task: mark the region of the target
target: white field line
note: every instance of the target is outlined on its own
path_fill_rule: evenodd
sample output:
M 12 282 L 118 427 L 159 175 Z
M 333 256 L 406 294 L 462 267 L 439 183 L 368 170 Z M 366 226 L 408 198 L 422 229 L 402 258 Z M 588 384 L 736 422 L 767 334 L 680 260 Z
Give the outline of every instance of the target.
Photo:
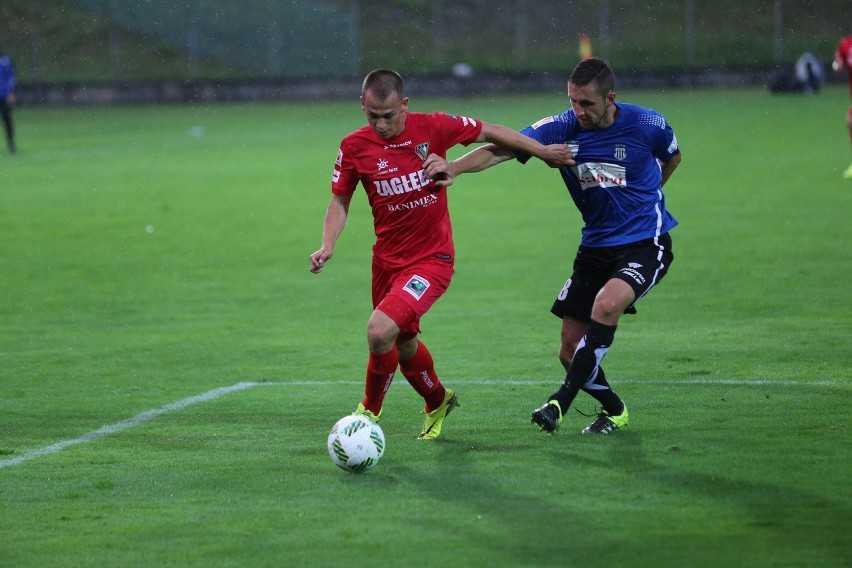
M 241 382 L 228 387 L 223 387 L 165 405 L 161 407 L 146 411 L 124 420 L 105 426 L 76 438 L 63 441 L 28 452 L 14 458 L 0 460 L 0 469 L 19 464 L 34 458 L 59 452 L 70 446 L 93 441 L 151 420 L 169 412 L 180 410 L 190 406 L 215 399 L 229 393 L 257 386 L 260 383 Z
M 615 385 L 651 385 L 666 386 L 670 385 L 715 386 L 797 386 L 820 387 L 850 387 L 852 384 L 842 381 L 810 381 L 766 380 L 712 379 L 658 380 L 645 380 L 615 379 Z M 562 381 L 558 378 L 547 380 L 516 380 L 512 379 L 500 380 L 453 380 L 451 385 L 494 386 L 528 386 L 545 385 L 556 386 Z M 363 385 L 363 381 L 284 381 L 280 382 L 263 382 L 251 383 L 252 386 L 319 386 L 342 385 Z
M 70 446 L 90 442 L 147 422 L 167 413 L 180 410 L 201 403 L 210 401 L 231 393 L 259 386 L 276 386 L 283 387 L 349 385 L 361 385 L 363 382 L 345 381 L 295 381 L 291 382 L 242 382 L 226 387 L 216 389 L 143 412 L 132 417 L 100 428 L 76 438 L 63 441 L 27 452 L 14 458 L 0 460 L 0 469 L 17 465 L 37 457 L 45 456 L 59 452 Z M 697 380 L 619 380 L 617 384 L 654 385 L 687 385 L 710 386 L 724 385 L 741 386 L 830 386 L 847 387 L 849 383 L 824 381 L 806 382 L 762 380 L 711 380 L 699 379 Z M 459 384 L 477 386 L 536 385 L 551 384 L 555 381 L 493 380 L 468 380 L 455 382 Z

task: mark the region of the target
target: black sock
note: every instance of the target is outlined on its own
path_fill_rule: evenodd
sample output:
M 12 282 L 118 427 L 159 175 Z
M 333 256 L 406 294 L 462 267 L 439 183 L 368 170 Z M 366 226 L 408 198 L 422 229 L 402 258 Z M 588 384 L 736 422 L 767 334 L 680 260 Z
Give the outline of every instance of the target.
M 593 385 L 600 370 L 600 363 L 613 341 L 616 327 L 602 324 L 593 320 L 574 354 L 564 382 L 558 391 L 551 396 L 550 400 L 557 400 L 564 414 L 580 390 L 587 384 Z M 607 404 L 614 405 L 610 399 Z
M 566 379 L 562 386 L 560 386 L 559 390 L 552 394 L 548 399 L 548 401 L 557 401 L 563 415 L 565 414 L 579 391 L 579 389 L 574 389 L 568 386 L 567 376 Z
M 624 404 L 620 398 L 611 388 L 606 380 L 603 368 L 599 366 L 597 375 L 593 381 L 583 386 L 582 390 L 597 400 L 603 408 L 612 416 L 618 416 L 624 411 Z

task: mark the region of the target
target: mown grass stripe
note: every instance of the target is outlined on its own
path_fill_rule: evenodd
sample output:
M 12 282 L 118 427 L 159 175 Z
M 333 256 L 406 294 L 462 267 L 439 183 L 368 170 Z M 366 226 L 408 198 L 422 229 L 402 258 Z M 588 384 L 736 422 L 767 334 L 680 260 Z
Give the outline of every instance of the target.
M 73 439 L 63 441 L 25 453 L 17 457 L 0 460 L 0 469 L 17 465 L 35 458 L 59 452 L 70 446 L 93 441 L 149 421 L 164 414 L 186 408 L 193 405 L 209 401 L 234 392 L 260 386 L 322 386 L 362 384 L 354 381 L 278 381 L 276 382 L 242 382 L 226 387 L 216 389 L 150 410 L 143 412 L 132 417 L 98 429 Z M 719 386 L 729 385 L 734 386 L 801 386 L 812 387 L 817 386 L 848 387 L 848 383 L 823 381 L 806 382 L 762 380 L 709 379 L 689 380 L 628 380 L 619 380 L 619 384 L 652 385 Z M 458 384 L 477 386 L 504 385 L 538 385 L 551 383 L 554 381 L 484 380 L 458 381 Z

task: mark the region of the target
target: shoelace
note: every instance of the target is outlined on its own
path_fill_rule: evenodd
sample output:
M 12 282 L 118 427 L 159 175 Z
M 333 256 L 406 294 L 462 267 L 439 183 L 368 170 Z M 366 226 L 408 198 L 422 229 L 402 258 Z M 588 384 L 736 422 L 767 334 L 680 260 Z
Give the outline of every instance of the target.
M 586 417 L 600 417 L 605 416 L 604 412 L 602 407 L 598 407 L 598 409 L 595 413 L 591 414 L 587 414 L 580 410 L 575 405 L 574 409 L 583 416 Z

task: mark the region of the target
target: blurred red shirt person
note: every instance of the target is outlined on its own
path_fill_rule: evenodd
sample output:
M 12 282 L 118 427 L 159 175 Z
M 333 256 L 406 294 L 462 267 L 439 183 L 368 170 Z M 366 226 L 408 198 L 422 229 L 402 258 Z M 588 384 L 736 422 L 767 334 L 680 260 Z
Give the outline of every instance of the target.
M 852 97 L 852 34 L 841 39 L 835 52 L 832 67 L 834 71 L 839 73 L 845 70 L 849 81 L 850 93 Z M 846 118 L 846 123 L 850 136 L 850 141 L 852 141 L 852 106 L 849 107 Z M 843 172 L 843 179 L 852 179 L 852 164 Z

